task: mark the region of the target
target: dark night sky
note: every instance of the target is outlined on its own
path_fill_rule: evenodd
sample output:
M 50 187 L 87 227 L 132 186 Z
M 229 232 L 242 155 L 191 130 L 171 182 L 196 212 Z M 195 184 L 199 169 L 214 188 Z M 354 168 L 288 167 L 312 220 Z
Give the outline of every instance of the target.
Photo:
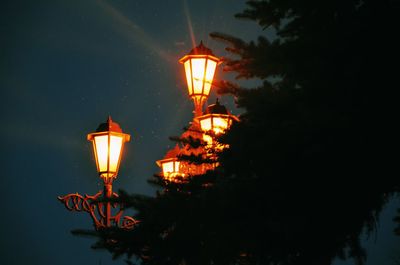
M 214 0 L 190 1 L 111 1 L 68 1 L 53 0 L 49 1 L 1 1 L 0 83 L 2 123 L 1 138 L 1 165 L 3 172 L 0 182 L 3 192 L 3 207 L 0 222 L 0 264 L 125 264 L 121 259 L 113 263 L 108 252 L 99 252 L 89 249 L 94 239 L 71 236 L 70 230 L 78 228 L 91 228 L 91 219 L 84 213 L 70 213 L 56 200 L 56 196 L 74 192 L 93 194 L 102 188 L 96 170 L 89 143 L 86 139 L 86 134 L 93 131 L 110 114 L 133 139 L 127 144 L 115 190 L 122 188 L 131 193 L 154 194 L 154 189 L 145 181 L 158 170 L 155 161 L 161 158 L 172 144 L 167 137 L 180 134 L 182 129 L 191 120 L 192 103 L 187 99 L 182 66 L 176 61 L 192 48 L 190 24 L 197 43 L 201 39 L 219 56 L 226 55 L 223 44 L 210 40 L 208 33 L 215 31 L 228 33 L 248 40 L 262 34 L 254 23 L 235 19 L 233 15 L 245 9 L 244 1 Z M 390 265 L 400 243 L 392 234 L 396 199 L 384 210 L 378 233 L 365 242 L 370 254 L 369 264 Z M 222 102 L 232 105 L 232 99 L 223 96 Z M 223 75 L 219 70 L 217 78 Z M 232 109 L 237 114 L 241 110 Z M 225 80 L 232 77 L 224 75 Z M 335 262 L 340 265 L 349 263 Z

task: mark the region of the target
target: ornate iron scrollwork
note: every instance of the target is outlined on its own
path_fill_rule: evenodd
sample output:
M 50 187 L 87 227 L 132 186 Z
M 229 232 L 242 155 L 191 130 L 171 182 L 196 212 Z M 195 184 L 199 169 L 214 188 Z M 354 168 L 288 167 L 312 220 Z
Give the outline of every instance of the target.
M 100 191 L 93 196 L 89 195 L 85 195 L 83 196 L 77 193 L 73 194 L 69 194 L 64 196 L 59 196 L 58 198 L 64 205 L 69 211 L 88 212 L 91 216 L 95 226 L 96 230 L 107 227 L 107 221 L 106 208 L 109 204 L 113 209 L 118 209 L 117 213 L 113 215 L 108 217 L 110 225 L 116 226 L 125 229 L 129 230 L 133 228 L 140 222 L 129 216 L 122 216 L 124 208 L 123 204 L 116 202 L 112 202 L 100 201 L 99 199 L 103 198 L 103 193 L 104 192 Z M 117 198 L 118 194 L 113 192 L 111 198 Z

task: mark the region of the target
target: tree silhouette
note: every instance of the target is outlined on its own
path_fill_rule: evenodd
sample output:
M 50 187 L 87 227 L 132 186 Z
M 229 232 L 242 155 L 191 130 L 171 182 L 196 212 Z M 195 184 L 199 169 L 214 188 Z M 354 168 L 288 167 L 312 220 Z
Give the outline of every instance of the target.
M 398 227 L 396 228 L 394 232 L 395 232 L 396 235 L 400 236 L 400 209 L 398 209 L 398 214 L 394 219 L 394 221 L 398 223 Z
M 255 21 L 264 29 L 274 28 L 277 37 L 273 41 L 262 35 L 257 41 L 246 42 L 233 36 L 220 33 L 211 33 L 212 38 L 226 42 L 232 57 L 225 59 L 225 70 L 236 73 L 237 78 L 256 78 L 263 81 L 263 86 L 247 89 L 227 81 L 218 82 L 219 93 L 232 93 L 237 100 L 237 106 L 246 110 L 238 124 L 219 140 L 231 146 L 219 156 L 220 168 L 204 175 L 191 177 L 190 181 L 174 183 L 159 179 L 156 183 L 162 189 L 155 198 L 123 194 L 119 199 L 137 210 L 136 218 L 142 221 L 137 228 L 129 232 L 116 229 L 101 231 L 97 234 L 100 238 L 95 247 L 109 249 L 116 257 L 123 254 L 136 257 L 144 264 L 296 264 L 329 265 L 335 257 L 345 258 L 352 257 L 359 265 L 364 263 L 366 254 L 360 243 L 360 236 L 365 229 L 369 232 L 374 230 L 381 210 L 392 194 L 400 190 L 400 180 L 392 173 L 394 161 L 389 152 L 393 144 L 392 131 L 391 89 L 397 79 L 395 68 L 390 64 L 397 55 L 396 17 L 399 11 L 397 1 L 357 1 L 341 0 L 315 1 L 268 0 L 270 1 L 247 1 L 248 8 L 236 17 Z

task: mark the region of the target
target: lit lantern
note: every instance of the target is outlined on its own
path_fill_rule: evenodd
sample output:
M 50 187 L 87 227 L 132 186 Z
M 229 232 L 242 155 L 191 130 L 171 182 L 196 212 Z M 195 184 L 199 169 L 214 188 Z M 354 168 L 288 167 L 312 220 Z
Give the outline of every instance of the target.
M 189 53 L 179 60 L 180 63 L 184 64 L 187 82 L 189 96 L 194 100 L 195 110 L 195 117 L 202 115 L 202 107 L 205 101 L 209 95 L 212 83 L 217 65 L 221 63 L 220 59 L 214 56 L 211 50 L 204 46 L 202 42 L 200 42 L 200 45 L 191 50 Z
M 178 159 L 177 156 L 179 155 L 180 151 L 179 147 L 177 144 L 174 149 L 168 151 L 164 158 L 164 159 L 156 161 L 157 165 L 161 168 L 162 172 L 162 176 L 166 179 L 171 180 L 169 181 L 174 180 L 175 177 L 179 176 L 184 177 L 182 176 L 186 175 L 181 172 L 181 163 Z
M 93 149 L 95 157 L 98 172 L 100 176 L 106 181 L 112 181 L 117 175 L 121 158 L 124 143 L 130 141 L 130 135 L 123 133 L 119 125 L 111 120 L 111 117 L 109 117 L 106 123 L 100 124 L 97 129 L 96 132 L 88 134 L 87 139 L 93 143 Z
M 180 174 L 180 161 L 176 158 L 168 158 L 170 159 L 166 159 L 158 160 L 157 163 L 161 168 L 162 170 L 162 174 L 164 178 L 171 179 L 175 177 Z
M 203 140 L 207 142 L 210 146 L 212 143 L 212 135 L 217 136 L 224 133 L 231 125 L 233 121 L 240 121 L 236 116 L 230 114 L 226 108 L 222 105 L 221 105 L 217 98 L 216 104 L 209 105 L 206 110 L 205 115 L 200 116 L 196 118 L 200 125 L 201 131 L 204 132 L 203 136 Z

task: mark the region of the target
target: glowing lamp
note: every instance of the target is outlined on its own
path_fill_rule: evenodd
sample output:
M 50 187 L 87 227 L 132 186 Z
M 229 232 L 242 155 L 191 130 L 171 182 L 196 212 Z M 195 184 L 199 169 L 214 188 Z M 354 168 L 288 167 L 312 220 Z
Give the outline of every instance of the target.
M 210 91 L 216 68 L 216 67 L 221 61 L 220 59 L 214 56 L 211 50 L 204 46 L 202 42 L 199 43 L 201 44 L 190 51 L 190 52 L 178 61 L 183 64 L 185 69 L 189 97 L 190 97 L 194 100 L 195 110 L 195 117 L 202 115 L 202 106 L 209 95 Z
M 157 165 L 161 168 L 162 172 L 162 176 L 167 179 L 171 180 L 176 176 L 181 175 L 180 168 L 181 164 L 177 157 L 180 153 L 180 149 L 178 145 L 176 145 L 175 148 L 167 152 L 167 153 L 163 159 L 156 161 Z
M 157 161 L 157 164 L 161 167 L 162 171 L 162 175 L 166 178 L 170 179 L 180 174 L 180 161 L 176 158 L 172 158 L 168 159 L 165 159 Z
M 173 180 L 175 177 L 180 176 L 184 176 L 184 175 L 181 171 L 181 163 L 178 159 L 177 156 L 179 155 L 180 151 L 179 147 L 180 146 L 176 145 L 175 148 L 167 152 L 167 153 L 163 159 L 156 161 L 157 165 L 161 168 L 163 177 L 169 180 Z
M 120 163 L 124 143 L 130 141 L 130 135 L 123 133 L 121 128 L 117 123 L 112 121 L 111 117 L 109 117 L 106 123 L 100 124 L 97 129 L 96 132 L 88 134 L 87 139 L 93 143 L 93 149 L 95 157 L 97 169 L 99 174 L 105 181 L 114 179 L 117 175 Z
M 219 103 L 218 98 L 215 104 L 209 105 L 206 110 L 205 115 L 200 116 L 196 118 L 199 123 L 201 129 L 204 133 L 203 136 L 203 140 L 210 144 L 212 143 L 212 139 L 211 135 L 217 136 L 224 133 L 231 125 L 235 121 L 240 121 L 236 116 L 230 114 L 224 106 Z

